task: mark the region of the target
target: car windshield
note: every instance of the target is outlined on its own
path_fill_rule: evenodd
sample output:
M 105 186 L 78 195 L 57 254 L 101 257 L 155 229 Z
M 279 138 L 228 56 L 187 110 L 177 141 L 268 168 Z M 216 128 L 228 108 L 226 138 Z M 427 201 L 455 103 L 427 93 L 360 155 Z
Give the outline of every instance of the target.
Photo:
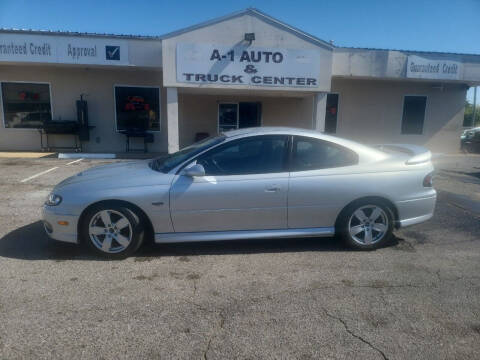
M 190 158 L 202 152 L 210 147 L 220 143 L 224 141 L 226 137 L 223 135 L 218 135 L 220 136 L 210 137 L 186 147 L 181 150 L 177 152 L 159 157 L 152 160 L 149 164 L 152 169 L 163 173 L 167 173 L 180 164 Z

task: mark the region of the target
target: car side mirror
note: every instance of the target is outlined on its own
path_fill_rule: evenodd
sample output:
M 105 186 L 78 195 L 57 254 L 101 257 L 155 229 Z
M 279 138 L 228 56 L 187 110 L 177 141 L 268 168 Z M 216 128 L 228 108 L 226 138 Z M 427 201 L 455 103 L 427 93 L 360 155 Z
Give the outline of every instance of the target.
M 185 175 L 191 177 L 200 177 L 205 176 L 205 170 L 203 166 L 199 164 L 196 164 L 188 168 L 183 171 L 183 175 Z

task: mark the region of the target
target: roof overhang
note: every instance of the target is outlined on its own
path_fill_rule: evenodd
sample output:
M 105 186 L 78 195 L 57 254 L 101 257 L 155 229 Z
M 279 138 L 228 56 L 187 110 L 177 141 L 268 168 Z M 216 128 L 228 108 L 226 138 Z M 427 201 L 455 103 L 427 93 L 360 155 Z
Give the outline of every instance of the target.
M 461 83 L 469 85 L 477 85 L 480 81 L 480 55 L 439 53 L 431 52 L 421 52 L 400 50 L 367 49 L 349 48 L 335 48 L 333 56 L 332 76 L 336 77 L 372 79 L 384 79 L 437 82 L 454 83 Z
M 76 35 L 46 32 L 16 31 L 8 31 L 0 30 L 0 64 L 14 63 L 19 64 L 51 64 L 55 65 L 121 67 L 133 67 L 160 68 L 162 64 L 161 41 L 154 39 L 139 38 L 116 36 Z

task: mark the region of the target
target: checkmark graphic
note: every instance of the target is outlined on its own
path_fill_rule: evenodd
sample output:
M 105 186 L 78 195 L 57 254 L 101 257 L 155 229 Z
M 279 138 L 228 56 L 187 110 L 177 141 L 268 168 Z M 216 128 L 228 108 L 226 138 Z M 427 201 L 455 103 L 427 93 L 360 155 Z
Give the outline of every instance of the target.
M 119 48 L 117 48 L 113 51 L 109 51 L 109 57 L 112 57 L 110 58 L 114 57 L 114 55 L 118 52 Z
M 120 46 L 106 46 L 106 59 L 109 60 L 120 60 Z

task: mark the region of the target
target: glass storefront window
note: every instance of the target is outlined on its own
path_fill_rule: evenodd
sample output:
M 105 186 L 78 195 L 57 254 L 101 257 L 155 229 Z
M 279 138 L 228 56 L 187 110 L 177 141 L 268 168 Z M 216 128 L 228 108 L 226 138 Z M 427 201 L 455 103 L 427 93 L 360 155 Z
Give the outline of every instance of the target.
M 45 84 L 12 82 L 2 82 L 1 86 L 2 94 L 2 99 L 4 122 L 5 128 L 42 128 L 44 123 L 51 120 L 51 109 L 50 88 L 49 84 Z
M 218 128 L 219 132 L 223 132 L 240 128 L 256 127 L 261 125 L 261 111 L 262 107 L 260 102 L 241 102 L 237 103 L 220 103 L 218 110 Z
M 234 103 L 220 103 L 219 106 L 219 123 L 218 127 L 220 132 L 222 132 L 237 129 L 238 127 L 238 104 Z
M 121 86 L 115 86 L 115 93 L 116 119 L 117 131 L 127 130 L 146 131 L 148 130 L 155 131 L 160 131 L 160 109 L 159 88 L 147 87 Z
M 402 134 L 416 134 L 418 135 L 423 133 L 423 128 L 424 124 L 426 107 L 427 97 L 425 96 L 405 96 L 404 99 L 403 115 L 402 120 Z
M 329 93 L 327 96 L 326 110 L 325 121 L 325 133 L 336 133 L 337 127 L 338 106 L 339 100 L 339 94 Z

